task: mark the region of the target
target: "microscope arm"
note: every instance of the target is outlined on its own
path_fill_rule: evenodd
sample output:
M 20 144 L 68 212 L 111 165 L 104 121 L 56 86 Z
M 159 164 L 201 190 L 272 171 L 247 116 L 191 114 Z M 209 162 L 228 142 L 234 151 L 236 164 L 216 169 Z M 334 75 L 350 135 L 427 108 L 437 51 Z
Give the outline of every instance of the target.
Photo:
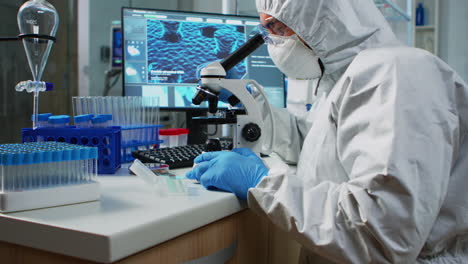
M 268 154 L 272 152 L 273 144 L 275 135 L 274 130 L 275 120 L 274 122 L 272 107 L 268 102 L 268 98 L 265 93 L 261 85 L 260 85 L 254 80 L 248 80 L 222 79 L 220 85 L 223 88 L 227 90 L 237 97 L 243 105 L 247 115 L 237 115 L 237 142 L 233 145 L 236 147 L 247 147 L 258 153 Z M 253 85 L 258 93 L 266 102 L 267 112 L 269 113 L 270 125 L 268 130 L 262 116 L 263 110 L 254 98 L 252 94 L 246 89 L 247 85 Z M 272 133 L 269 142 L 265 142 L 261 140 L 262 144 L 258 144 L 255 140 L 251 142 L 245 139 L 247 135 L 245 135 L 247 129 L 256 129 L 253 124 L 257 125 L 260 130 L 260 136 L 264 139 L 267 132 Z
M 256 34 L 243 45 L 221 62 L 217 61 L 211 63 L 202 69 L 197 93 L 191 101 L 198 106 L 203 101 L 208 100 L 209 104 L 209 112 L 216 113 L 217 109 L 218 96 L 221 90 L 225 89 L 233 94 L 233 98 L 237 98 L 244 106 L 246 111 L 246 115 L 237 115 L 236 134 L 233 143 L 234 147 L 246 147 L 257 153 L 267 153 L 271 152 L 274 140 L 274 133 L 270 139 L 270 143 L 266 152 L 264 149 L 264 140 L 266 131 L 261 110 L 262 110 L 252 95 L 248 92 L 246 87 L 250 84 L 254 85 L 261 95 L 266 100 L 272 127 L 270 128 L 270 132 L 274 132 L 274 120 L 272 116 L 272 109 L 268 102 L 267 97 L 262 88 L 256 81 L 250 80 L 245 80 L 225 79 L 227 71 L 231 69 L 257 49 L 259 47 L 264 44 L 264 40 L 261 34 Z
M 230 70 L 265 43 L 263 37 L 259 32 L 221 62 L 215 61 L 204 67 L 200 72 L 200 84 L 197 92 L 192 101 L 195 105 L 198 105 L 205 100 L 209 101 L 209 110 L 212 114 L 216 112 L 216 108 L 217 100 L 212 100 L 222 89 L 219 85 L 219 81 L 226 78 L 226 72 Z

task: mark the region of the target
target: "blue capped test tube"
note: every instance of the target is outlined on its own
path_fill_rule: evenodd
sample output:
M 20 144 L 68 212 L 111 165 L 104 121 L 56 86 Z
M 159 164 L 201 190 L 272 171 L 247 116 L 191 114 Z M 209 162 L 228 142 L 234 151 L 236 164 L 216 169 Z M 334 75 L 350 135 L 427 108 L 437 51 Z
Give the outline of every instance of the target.
M 110 125 L 111 122 L 109 122 L 113 120 L 113 118 L 112 114 L 100 114 L 96 116 L 104 118 L 107 122 L 108 121 L 107 125 Z
M 64 127 L 69 125 L 70 121 L 70 116 L 66 115 L 57 115 L 55 116 L 51 116 L 48 118 L 48 122 L 49 126 L 54 127 Z
M 110 122 L 112 119 L 112 115 L 97 115 L 97 116 L 92 118 L 91 121 L 92 123 L 94 128 L 103 128 L 108 127 Z
M 53 114 L 49 113 L 38 114 L 38 121 L 37 126 L 38 128 L 43 127 L 47 127 L 48 125 L 48 120 L 51 115 Z M 34 116 L 34 113 L 31 117 L 31 121 L 34 121 L 35 114 Z
M 91 120 L 93 117 L 93 115 L 91 114 L 87 114 L 83 115 L 79 115 L 74 117 L 74 125 L 78 128 L 88 128 L 92 126 L 92 124 Z
M 11 192 L 60 186 L 75 184 L 83 184 L 97 181 L 97 169 L 98 147 L 89 147 L 57 142 L 30 142 L 32 143 L 14 144 L 0 144 L 0 192 Z

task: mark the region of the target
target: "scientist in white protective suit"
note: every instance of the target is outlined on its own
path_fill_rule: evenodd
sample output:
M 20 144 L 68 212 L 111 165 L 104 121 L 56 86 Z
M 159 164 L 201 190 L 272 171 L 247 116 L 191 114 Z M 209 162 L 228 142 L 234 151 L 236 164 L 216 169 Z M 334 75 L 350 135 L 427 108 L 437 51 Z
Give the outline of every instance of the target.
M 256 0 L 257 7 L 263 27 L 269 32 L 267 39 L 269 51 L 275 63 L 288 77 L 313 78 L 321 76 L 323 85 L 319 85 L 317 92 L 319 98 L 305 117 L 292 116 L 284 109 L 275 109 L 275 152 L 288 162 L 297 163 L 297 171 L 292 171 L 286 166 L 277 165 L 267 168 L 259 158 L 246 149 L 201 154 L 195 161 L 198 165 L 187 174 L 188 178 L 199 180 L 204 186 L 234 192 L 240 199 L 248 199 L 249 207 L 260 215 L 265 215 L 276 225 L 292 234 L 303 245 L 300 262 L 312 263 L 468 263 L 468 89 L 463 80 L 445 63 L 426 51 L 404 46 L 398 42 L 385 20 L 371 0 Z

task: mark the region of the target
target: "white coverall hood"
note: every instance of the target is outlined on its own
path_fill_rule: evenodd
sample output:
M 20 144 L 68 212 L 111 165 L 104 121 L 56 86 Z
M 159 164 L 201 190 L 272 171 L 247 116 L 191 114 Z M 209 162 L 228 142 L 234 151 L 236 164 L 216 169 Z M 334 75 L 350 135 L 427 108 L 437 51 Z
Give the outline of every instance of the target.
M 249 189 L 248 202 L 251 209 L 267 217 L 276 225 L 292 234 L 304 247 L 301 260 L 313 264 L 317 255 L 336 263 L 468 263 L 468 116 L 468 86 L 447 64 L 426 51 L 398 45 L 388 26 L 371 0 L 257 0 L 258 11 L 271 15 L 289 26 L 314 49 L 324 63 L 326 74 L 334 78 L 334 85 L 330 92 L 321 94 L 310 111 L 303 116 L 293 116 L 285 109 L 273 109 L 275 138 L 272 150 L 289 163 L 297 162 L 297 170 L 290 169 L 286 164 L 276 164 L 255 188 Z
M 372 0 L 256 0 L 257 9 L 259 13 L 264 13 L 273 16 L 295 31 L 314 51 L 322 61 L 325 67 L 325 74 L 336 74 L 341 75 L 358 53 L 365 49 L 382 47 L 399 44 L 385 19 L 378 10 Z

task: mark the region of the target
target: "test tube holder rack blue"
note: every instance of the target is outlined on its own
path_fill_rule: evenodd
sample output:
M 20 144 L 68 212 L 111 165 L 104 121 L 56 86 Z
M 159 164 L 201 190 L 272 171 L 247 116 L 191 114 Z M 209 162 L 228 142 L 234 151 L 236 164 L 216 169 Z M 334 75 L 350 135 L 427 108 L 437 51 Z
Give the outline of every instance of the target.
M 36 128 L 38 129 L 26 128 L 22 128 L 22 142 L 54 141 L 81 145 L 85 146 L 98 147 L 98 174 L 114 174 L 121 166 L 121 127 L 118 126 L 105 128 L 77 128 L 73 126 L 68 127 L 58 128 Z

